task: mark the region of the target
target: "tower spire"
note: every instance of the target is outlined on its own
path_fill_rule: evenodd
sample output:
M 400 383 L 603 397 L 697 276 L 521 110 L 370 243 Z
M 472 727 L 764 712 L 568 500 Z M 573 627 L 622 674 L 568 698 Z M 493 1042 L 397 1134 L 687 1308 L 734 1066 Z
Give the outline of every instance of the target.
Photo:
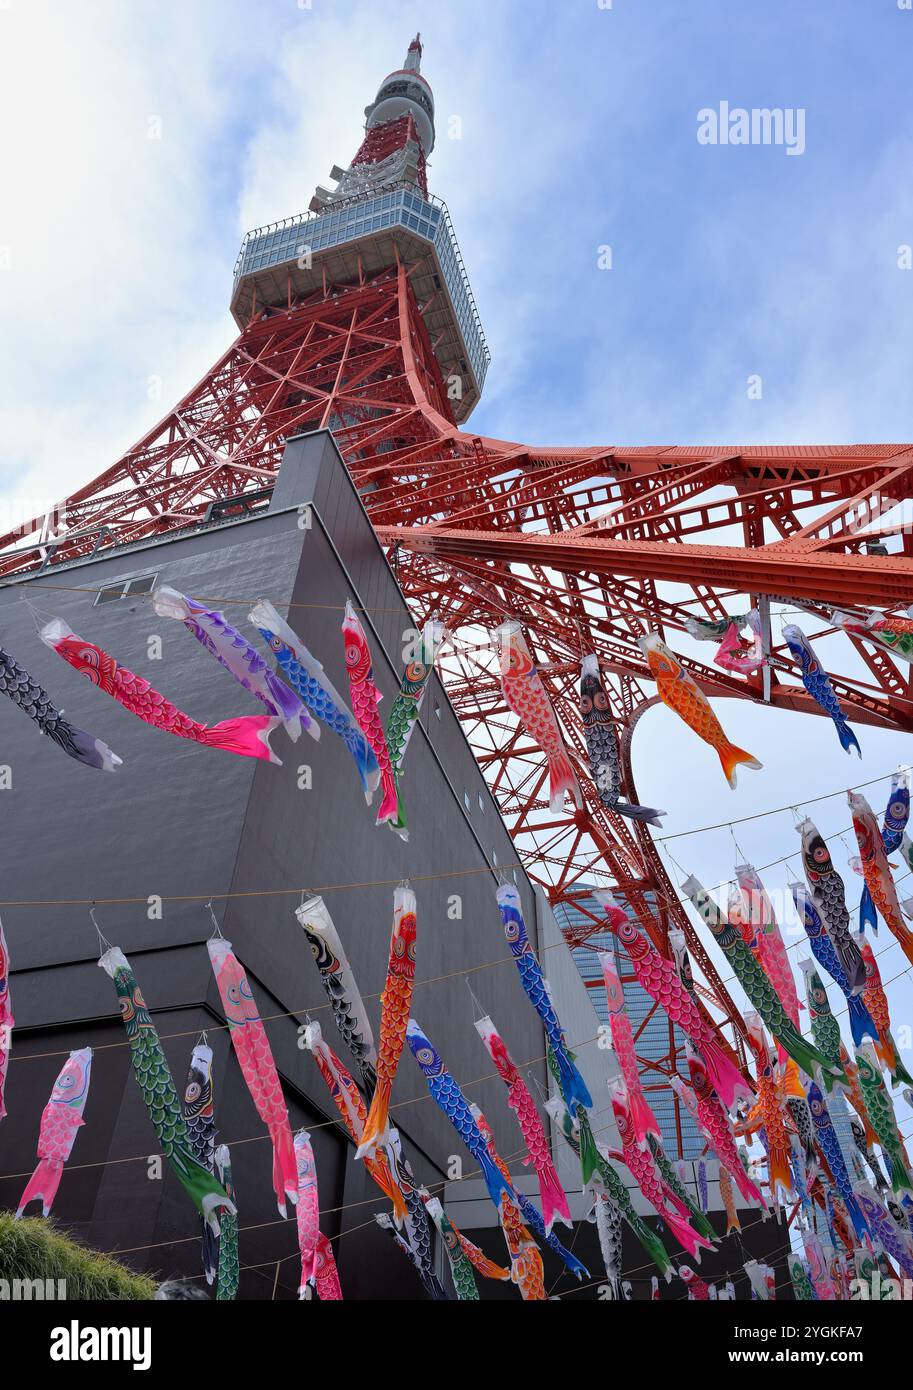
M 434 101 L 430 85 L 420 70 L 423 50 L 419 33 L 409 45 L 403 67 L 389 73 L 380 84 L 375 100 L 365 108 L 365 138 L 346 170 L 334 166 L 329 175 L 337 183 L 334 190 L 319 185 L 309 205 L 311 211 L 320 212 L 331 204 L 370 196 L 382 188 L 405 184 L 414 186 L 427 198 L 426 161 L 435 144 Z

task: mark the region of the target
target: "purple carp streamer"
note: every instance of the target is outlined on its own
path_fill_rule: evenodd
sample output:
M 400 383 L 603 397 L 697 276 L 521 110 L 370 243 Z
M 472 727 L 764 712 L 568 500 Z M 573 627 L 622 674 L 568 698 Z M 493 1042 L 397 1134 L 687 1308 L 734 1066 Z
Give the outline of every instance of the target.
M 296 917 L 305 934 L 323 983 L 338 1030 L 355 1062 L 369 1102 L 373 1096 L 376 1083 L 377 1051 L 364 1003 L 342 944 L 324 900 L 319 895 L 310 897 L 296 911 Z
M 196 639 L 233 677 L 240 685 L 260 700 L 270 714 L 280 717 L 290 738 L 297 741 L 303 728 L 316 739 L 320 736 L 319 726 L 311 719 L 298 696 L 280 679 L 238 629 L 228 622 L 222 613 L 210 609 L 200 602 L 168 586 L 163 586 L 152 593 L 152 606 L 156 615 L 180 621 Z
M 298 1178 L 292 1139 L 284 1096 L 264 1026 L 260 1017 L 246 973 L 232 950 L 231 942 L 220 936 L 209 941 L 207 946 L 213 971 L 225 1013 L 231 1041 L 249 1092 L 259 1115 L 269 1132 L 273 1148 L 273 1184 L 280 1216 L 286 1217 L 286 1198 L 296 1204 L 298 1197 Z
M 0 920 L 0 1120 L 8 1113 L 5 1107 L 5 1085 L 8 1067 L 14 1023 L 10 991 L 10 959 L 2 924 Z
M 97 962 L 114 983 L 131 1052 L 134 1070 L 152 1125 L 173 1170 L 206 1222 L 218 1235 L 219 1227 L 216 1213 L 219 1208 L 235 1213 L 235 1205 L 219 1182 L 196 1158 L 170 1071 L 157 1033 L 129 962 L 118 947 L 109 947 Z
M 58 1189 L 64 1165 L 71 1153 L 78 1130 L 84 1125 L 83 1114 L 88 1095 L 91 1075 L 92 1048 L 84 1048 L 71 1053 L 59 1074 L 41 1118 L 37 1153 L 39 1162 L 22 1195 L 16 1214 L 17 1220 L 31 1201 L 41 1200 L 43 1217 L 48 1217 Z
M 63 718 L 43 688 L 31 676 L 4 648 L 0 647 L 0 692 L 4 693 L 37 725 L 38 729 L 60 747 L 68 756 L 85 765 L 99 770 L 112 771 L 123 762 L 103 741 L 75 726 Z

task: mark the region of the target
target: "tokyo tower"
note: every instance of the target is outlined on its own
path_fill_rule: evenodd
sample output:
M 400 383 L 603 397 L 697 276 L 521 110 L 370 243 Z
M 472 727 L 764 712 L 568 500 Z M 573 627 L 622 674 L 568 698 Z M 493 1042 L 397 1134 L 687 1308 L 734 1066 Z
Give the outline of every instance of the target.
M 542 882 L 553 904 L 570 903 L 600 873 L 617 886 L 658 949 L 669 956 L 669 929 L 684 931 L 706 1010 L 741 1057 L 741 1017 L 668 880 L 650 831 L 604 805 L 589 774 L 577 693 L 582 654 L 597 653 L 620 739 L 625 797 L 638 802 L 631 766 L 631 736 L 657 694 L 637 639 L 648 626 L 674 645 L 689 616 L 720 620 L 729 608 L 758 607 L 770 661 L 761 673 L 744 678 L 689 658 L 688 669 L 705 693 L 820 714 L 800 683 L 794 658 L 769 630 L 770 599 L 787 599 L 829 623 L 830 607 L 897 609 L 913 590 L 913 537 L 902 528 L 903 505 L 913 494 L 913 444 L 546 448 L 479 436 L 467 424 L 484 386 L 490 357 L 448 210 L 427 188 L 427 165 L 435 144 L 434 97 L 422 70 L 419 36 L 366 109 L 365 137 L 347 168 L 332 168 L 332 188 L 317 188 L 308 211 L 247 233 L 235 265 L 230 308 L 240 332 L 217 362 L 156 426 L 92 482 L 0 538 L 0 578 L 52 572 L 67 562 L 265 506 L 289 436 L 323 428 L 332 432 L 419 625 L 435 615 L 461 640 L 441 671 L 451 700 L 530 875 Z M 519 620 L 560 721 L 583 791 L 583 807 L 550 812 L 546 763 L 505 704 L 495 663 L 478 639 L 507 617 Z M 913 693 L 908 666 L 850 636 L 865 677 L 830 676 L 849 719 L 882 727 L 913 728 Z M 660 1072 L 678 1070 L 672 1026 Z

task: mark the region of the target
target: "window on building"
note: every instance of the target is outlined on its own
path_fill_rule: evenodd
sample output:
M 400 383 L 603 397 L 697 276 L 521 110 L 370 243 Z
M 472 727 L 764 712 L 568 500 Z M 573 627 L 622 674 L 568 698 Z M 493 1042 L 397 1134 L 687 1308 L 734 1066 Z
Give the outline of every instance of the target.
M 485 809 L 485 803 L 483 795 L 480 793 L 478 796 L 478 804 L 480 812 L 484 813 Z
M 433 708 L 435 716 L 440 721 L 442 717 L 441 708 L 438 702 L 435 700 L 433 704 Z
M 463 800 L 466 811 L 469 812 L 471 809 L 471 802 L 470 797 L 468 792 L 464 788 L 463 796 Z
M 492 864 L 497 866 L 498 862 L 497 852 L 494 848 L 492 851 Z
M 151 592 L 154 587 L 157 577 L 155 573 L 121 580 L 101 588 L 96 595 L 95 606 Z

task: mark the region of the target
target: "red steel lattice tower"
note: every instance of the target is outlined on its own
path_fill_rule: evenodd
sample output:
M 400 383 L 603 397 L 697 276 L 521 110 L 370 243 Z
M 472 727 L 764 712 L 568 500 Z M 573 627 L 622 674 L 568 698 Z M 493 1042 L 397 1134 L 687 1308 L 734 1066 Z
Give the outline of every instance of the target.
M 637 800 L 629 755 L 638 716 L 657 698 L 637 640 L 646 623 L 672 641 L 689 616 L 722 617 L 730 600 L 743 610 L 746 596 L 764 612 L 772 596 L 786 596 L 827 621 L 831 604 L 896 609 L 913 591 L 913 543 L 897 515 L 911 495 L 913 445 L 541 448 L 479 436 L 464 426 L 483 388 L 489 355 L 446 206 L 427 192 L 426 164 L 434 145 L 434 104 L 417 37 L 366 111 L 365 139 L 348 168 L 331 171 L 335 189 L 317 188 L 308 213 L 247 233 L 235 268 L 231 308 L 240 332 L 221 358 L 167 416 L 92 483 L 0 538 L 0 579 L 39 573 L 48 578 L 69 561 L 264 505 L 289 435 L 324 428 L 332 431 L 419 623 L 436 614 L 454 634 L 478 635 L 508 616 L 521 621 L 576 763 L 585 806 L 549 812 L 545 761 L 506 708 L 492 658 L 467 639 L 443 672 L 448 692 L 529 871 L 544 884 L 553 903 L 570 901 L 601 871 L 620 887 L 658 948 L 667 955 L 670 927 L 684 930 L 710 1014 L 740 1050 L 740 1016 L 669 883 L 649 830 L 604 807 L 589 776 L 577 707 L 578 660 L 585 649 L 598 653 L 620 733 L 627 797 Z M 913 728 L 910 672 L 873 647 L 854 641 L 868 677 L 832 680 L 851 719 L 884 727 Z M 780 708 L 820 712 L 804 693 L 788 650 L 771 640 L 771 664 L 764 675 L 744 679 L 691 659 L 687 667 L 707 694 L 764 701 Z M 653 1088 L 677 1062 L 671 1028 L 669 1056 L 644 1079 Z

